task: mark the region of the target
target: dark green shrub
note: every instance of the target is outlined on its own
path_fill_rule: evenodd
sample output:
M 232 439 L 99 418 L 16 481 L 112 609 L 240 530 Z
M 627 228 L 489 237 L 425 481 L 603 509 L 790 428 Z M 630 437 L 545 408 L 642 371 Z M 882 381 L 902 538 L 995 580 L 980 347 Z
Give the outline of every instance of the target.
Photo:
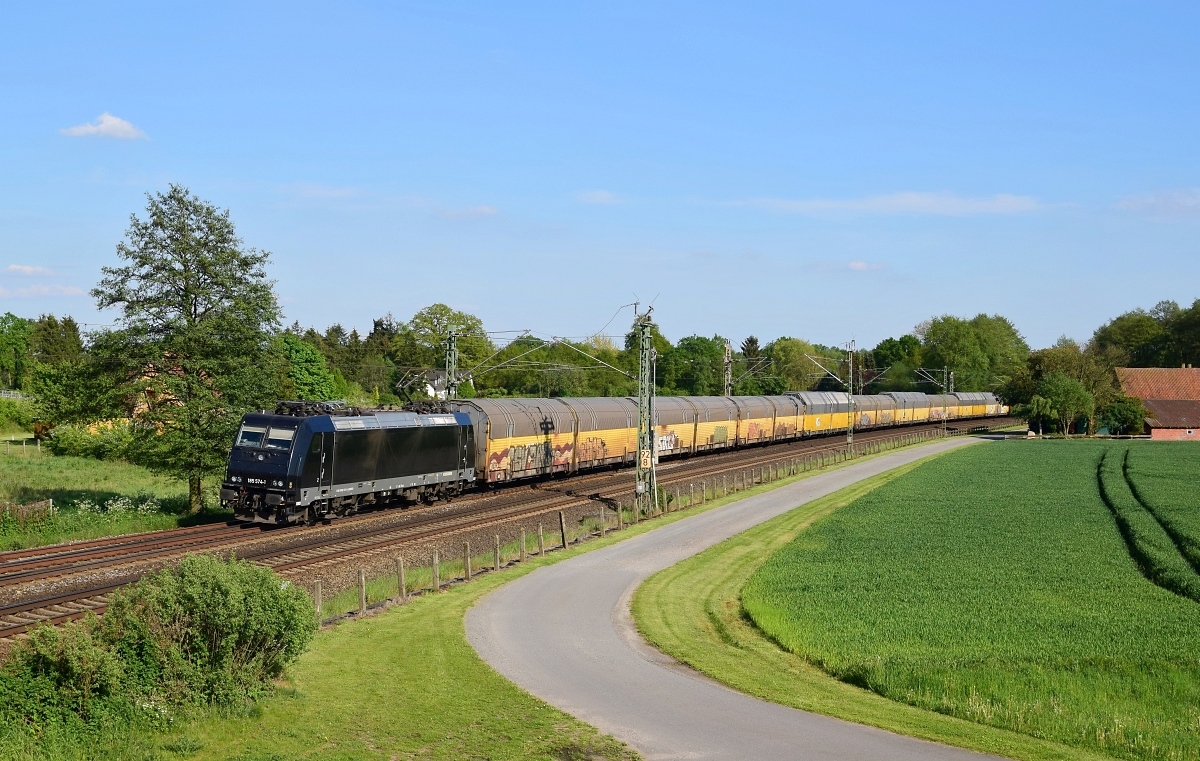
M 304 650 L 316 629 L 314 611 L 306 593 L 269 571 L 242 560 L 224 561 L 211 555 L 196 555 L 187 557 L 178 567 L 160 572 L 116 593 L 102 622 L 107 641 L 111 642 L 127 664 L 137 664 L 138 671 L 129 677 L 147 686 L 156 685 L 172 703 L 191 700 L 218 705 L 230 705 L 259 695 Z
M 273 681 L 302 653 L 316 630 L 314 610 L 305 592 L 282 580 L 271 571 L 245 562 L 198 554 L 115 593 L 102 619 L 91 616 L 60 628 L 40 627 L 15 647 L 0 671 L 0 756 L 8 749 L 46 738 L 87 738 L 136 722 L 162 726 L 176 711 L 189 706 L 211 705 L 224 708 L 242 705 L 270 690 Z

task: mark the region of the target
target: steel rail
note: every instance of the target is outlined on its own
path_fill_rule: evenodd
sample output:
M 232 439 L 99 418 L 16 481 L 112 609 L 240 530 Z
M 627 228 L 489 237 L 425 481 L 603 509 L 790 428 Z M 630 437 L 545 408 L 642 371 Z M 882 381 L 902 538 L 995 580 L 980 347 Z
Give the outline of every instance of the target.
M 571 508 L 599 500 L 609 500 L 633 493 L 625 468 L 508 488 L 497 493 L 475 496 L 462 508 L 450 514 L 429 514 L 424 509 L 402 525 L 381 530 L 378 526 L 366 525 L 347 534 L 309 539 L 284 547 L 233 554 L 283 573 L 361 555 L 368 555 L 411 543 Z M 663 470 L 665 483 L 669 485 L 820 454 L 845 451 L 844 443 L 827 438 L 805 438 L 707 455 L 700 459 L 687 458 L 671 461 Z M 0 619 L 33 612 L 35 621 L 14 621 L 0 628 L 0 641 L 21 634 L 41 623 L 58 624 L 79 618 L 90 612 L 103 613 L 106 595 L 129 582 L 121 582 L 0 606 Z M 941 423 L 912 425 L 900 431 L 891 427 L 865 430 L 854 447 L 940 429 Z M 1009 418 L 993 418 L 978 425 L 955 426 L 955 436 L 1003 427 L 1017 422 Z M 137 557 L 128 554 L 115 563 L 97 560 L 98 567 L 118 567 Z M 360 523 L 381 516 L 377 512 L 341 522 L 342 526 Z M 86 605 L 85 609 L 62 612 L 51 609 L 71 603 Z M 230 542 L 202 546 L 198 543 L 191 549 L 214 549 Z M 562 491 L 554 488 L 559 485 L 571 487 Z M 168 555 L 173 551 L 163 550 L 159 555 Z M 540 495 L 530 501 L 530 493 Z M 43 609 L 49 615 L 37 615 Z

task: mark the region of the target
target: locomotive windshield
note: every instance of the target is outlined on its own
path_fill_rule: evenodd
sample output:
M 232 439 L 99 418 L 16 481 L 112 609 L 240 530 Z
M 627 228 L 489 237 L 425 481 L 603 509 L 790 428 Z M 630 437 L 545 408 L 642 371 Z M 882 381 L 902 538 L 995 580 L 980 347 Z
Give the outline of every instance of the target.
M 242 425 L 236 439 L 235 446 L 245 448 L 263 448 L 282 451 L 289 451 L 296 433 L 295 429 L 260 426 Z
M 284 429 L 271 427 L 265 442 L 265 448 L 286 451 L 290 449 L 295 435 L 295 430 L 291 429 Z
M 235 446 L 249 448 L 260 448 L 267 431 L 267 427 L 251 426 L 243 425 L 239 431 L 236 441 Z

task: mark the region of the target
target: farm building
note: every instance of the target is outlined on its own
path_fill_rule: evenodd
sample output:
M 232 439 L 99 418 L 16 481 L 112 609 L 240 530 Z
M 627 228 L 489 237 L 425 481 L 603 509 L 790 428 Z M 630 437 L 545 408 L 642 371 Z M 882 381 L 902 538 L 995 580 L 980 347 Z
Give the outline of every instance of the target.
M 1200 401 L 1190 400 L 1144 400 L 1143 405 L 1147 411 L 1146 423 L 1153 439 L 1174 440 L 1200 439 Z
M 1200 440 L 1200 369 L 1185 366 L 1178 368 L 1116 368 L 1117 377 L 1126 396 L 1140 399 L 1147 412 L 1146 426 L 1152 438 L 1158 440 Z

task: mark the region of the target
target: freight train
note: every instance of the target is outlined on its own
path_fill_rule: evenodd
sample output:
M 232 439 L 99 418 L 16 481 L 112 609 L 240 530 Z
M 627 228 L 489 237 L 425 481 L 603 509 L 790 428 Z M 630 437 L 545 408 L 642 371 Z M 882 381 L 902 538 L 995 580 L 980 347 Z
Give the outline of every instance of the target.
M 238 520 L 274 524 L 311 523 L 375 505 L 426 502 L 453 496 L 475 487 L 540 478 L 632 463 L 637 449 L 637 407 L 634 398 L 518 398 L 454 400 L 408 410 L 365 410 L 332 403 L 281 402 L 274 413 L 245 414 L 232 447 L 220 495 L 223 505 L 232 508 Z M 846 431 L 852 417 L 855 430 L 902 426 L 946 419 L 977 418 L 1007 414 L 1007 409 L 990 392 L 940 395 L 906 392 L 851 396 L 840 392 L 796 392 L 778 396 L 656 397 L 653 408 L 655 456 L 660 458 L 695 455 Z

